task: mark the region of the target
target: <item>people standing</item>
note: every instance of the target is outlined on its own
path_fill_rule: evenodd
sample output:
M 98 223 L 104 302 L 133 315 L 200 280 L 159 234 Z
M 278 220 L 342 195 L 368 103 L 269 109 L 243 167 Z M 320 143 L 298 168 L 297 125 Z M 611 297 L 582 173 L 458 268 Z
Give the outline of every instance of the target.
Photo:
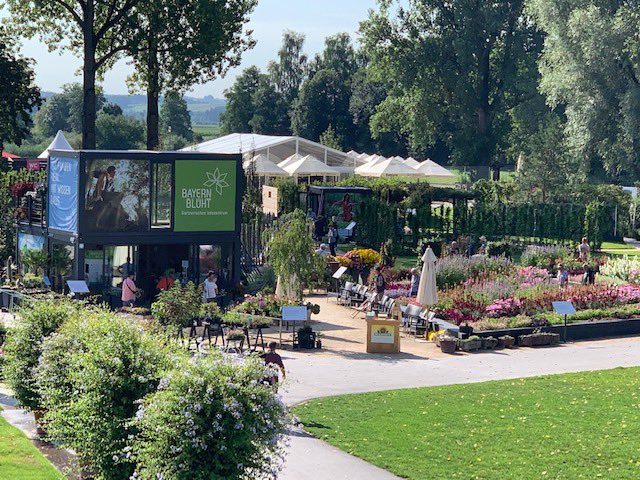
M 584 262 L 588 261 L 590 253 L 590 247 L 589 245 L 586 237 L 583 237 L 579 246 L 578 247 L 579 260 Z
M 323 215 L 319 215 L 315 221 L 314 224 L 314 230 L 315 240 L 319 240 L 325 235 L 325 231 L 327 224 L 325 217 Z
M 568 286 L 569 276 L 569 272 L 565 269 L 563 264 L 559 264 L 558 267 L 557 278 L 559 285 L 561 289 L 565 288 Z
M 278 366 L 281 372 L 283 380 L 286 379 L 286 373 L 284 365 L 281 357 L 276 351 L 277 344 L 274 340 L 268 344 L 269 351 L 264 355 L 265 366 L 273 365 Z M 278 385 L 278 376 L 277 374 L 267 378 L 268 383 L 277 391 Z
M 417 296 L 418 288 L 419 288 L 420 276 L 417 268 L 412 268 L 411 271 L 410 293 L 409 297 L 413 297 Z
M 204 282 L 203 299 L 205 303 L 209 303 L 215 301 L 218 294 L 217 276 L 214 271 L 209 271 L 207 277 Z
M 332 223 L 329 228 L 327 236 L 328 236 L 328 240 L 330 251 L 332 256 L 336 257 L 336 249 L 338 238 L 338 231 L 336 226 L 335 223 Z
M 386 288 L 386 281 L 382 273 L 382 269 L 379 265 L 376 270 L 376 276 L 374 282 L 376 293 L 376 299 L 379 303 L 384 295 L 384 292 Z
M 122 286 L 122 290 L 121 299 L 124 306 L 134 307 L 136 298 L 137 297 L 138 289 L 135 283 L 135 273 L 129 270 L 127 278 L 123 281 Z

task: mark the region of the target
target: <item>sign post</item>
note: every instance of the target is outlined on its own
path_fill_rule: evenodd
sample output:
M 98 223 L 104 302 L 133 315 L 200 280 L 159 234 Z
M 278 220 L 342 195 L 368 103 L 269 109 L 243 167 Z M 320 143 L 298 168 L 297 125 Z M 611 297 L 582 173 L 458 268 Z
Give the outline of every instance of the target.
M 576 310 L 570 301 L 553 301 L 552 304 L 555 312 L 559 314 L 564 316 L 564 325 L 563 340 L 566 344 L 567 340 L 567 316 L 571 314 L 571 315 L 576 314 Z

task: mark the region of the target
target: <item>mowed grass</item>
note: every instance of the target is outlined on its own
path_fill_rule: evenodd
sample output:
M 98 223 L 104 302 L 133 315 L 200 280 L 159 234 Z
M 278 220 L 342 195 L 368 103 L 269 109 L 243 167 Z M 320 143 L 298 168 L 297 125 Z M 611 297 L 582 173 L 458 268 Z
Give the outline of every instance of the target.
M 0 479 L 5 480 L 60 480 L 64 478 L 37 449 L 23 433 L 0 417 Z
M 602 243 L 601 248 L 603 250 L 637 250 L 634 246 L 627 244 L 623 242 L 614 242 L 606 241 Z
M 308 432 L 340 448 L 399 476 L 411 479 L 606 479 L 640 479 L 640 368 L 618 369 L 612 370 L 438 387 L 411 389 L 334 397 L 311 401 L 294 408 Z
M 220 128 L 220 124 L 212 124 L 208 125 L 193 125 L 192 129 L 195 134 L 203 137 L 205 141 L 219 137 L 221 135 Z

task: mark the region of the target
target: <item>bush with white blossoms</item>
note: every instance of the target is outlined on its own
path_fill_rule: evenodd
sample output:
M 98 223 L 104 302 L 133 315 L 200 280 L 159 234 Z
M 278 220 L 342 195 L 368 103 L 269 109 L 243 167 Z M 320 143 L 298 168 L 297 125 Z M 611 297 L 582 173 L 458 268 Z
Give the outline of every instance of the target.
M 43 405 L 47 410 L 44 420 L 50 438 L 75 451 L 83 468 L 91 473 L 92 478 L 99 480 L 127 480 L 134 472 L 133 462 L 125 452 L 127 443 L 133 435 L 130 424 L 137 410 L 137 401 L 156 389 L 162 376 L 178 361 L 180 354 L 165 346 L 161 337 L 144 332 L 141 326 L 130 319 L 117 316 L 107 311 L 87 309 L 61 326 L 59 330 L 45 341 L 36 374 L 36 378 Z
M 271 479 L 276 477 L 281 463 L 283 451 L 283 435 L 288 429 L 291 421 L 285 406 L 277 394 L 262 381 L 273 374 L 273 368 L 264 366 L 262 359 L 254 357 L 242 359 L 227 355 L 198 356 L 184 362 L 163 378 L 156 392 L 144 397 L 132 426 L 138 433 L 130 450 L 138 465 L 134 477 L 143 480 Z

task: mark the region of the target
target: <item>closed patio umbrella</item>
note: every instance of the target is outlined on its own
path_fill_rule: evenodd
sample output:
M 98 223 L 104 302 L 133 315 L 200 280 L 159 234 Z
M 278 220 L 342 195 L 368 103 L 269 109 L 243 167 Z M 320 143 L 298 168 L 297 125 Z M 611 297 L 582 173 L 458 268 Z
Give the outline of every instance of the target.
M 421 274 L 416 301 L 422 305 L 432 305 L 436 304 L 438 300 L 436 280 L 436 265 L 437 259 L 431 247 L 427 247 L 422 257 L 423 264 Z

